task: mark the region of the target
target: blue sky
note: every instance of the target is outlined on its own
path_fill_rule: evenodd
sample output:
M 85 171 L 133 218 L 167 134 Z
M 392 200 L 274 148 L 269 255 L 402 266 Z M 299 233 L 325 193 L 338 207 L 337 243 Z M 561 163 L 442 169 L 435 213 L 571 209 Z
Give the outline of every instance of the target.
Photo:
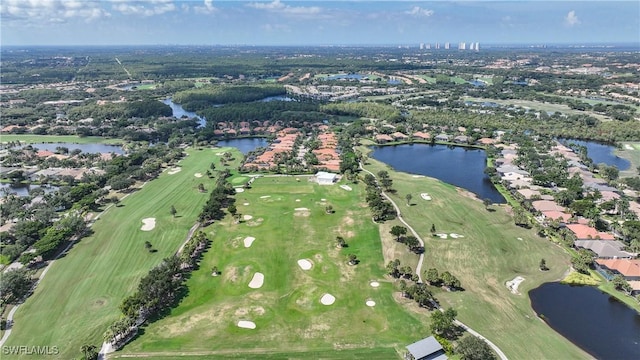
M 390 44 L 416 46 L 420 43 L 473 42 L 488 44 L 524 43 L 528 44 L 640 42 L 640 1 L 347 1 L 289 1 L 281 0 L 259 1 L 173 0 L 0 0 L 0 40 L 3 45 L 132 45 L 155 44 L 213 45 L 222 44 L 277 45 Z

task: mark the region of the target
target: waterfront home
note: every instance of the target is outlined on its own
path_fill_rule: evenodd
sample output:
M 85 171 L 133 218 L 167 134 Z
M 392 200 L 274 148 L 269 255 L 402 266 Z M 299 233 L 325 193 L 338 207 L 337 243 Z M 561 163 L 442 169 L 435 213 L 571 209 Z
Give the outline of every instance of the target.
M 576 240 L 574 243 L 574 247 L 578 249 L 581 248 L 587 249 L 593 251 L 599 259 L 614 259 L 631 258 L 635 255 L 622 250 L 625 246 L 622 242 L 615 240 Z

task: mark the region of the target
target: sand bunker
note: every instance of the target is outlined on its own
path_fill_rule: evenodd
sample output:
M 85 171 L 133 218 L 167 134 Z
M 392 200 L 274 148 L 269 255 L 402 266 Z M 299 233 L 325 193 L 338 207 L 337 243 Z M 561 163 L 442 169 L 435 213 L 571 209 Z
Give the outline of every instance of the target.
M 214 155 L 218 156 L 222 156 L 225 154 L 221 152 L 219 152 Z
M 195 173 L 194 176 L 198 178 L 201 178 L 203 175 L 200 173 Z
M 525 280 L 523 277 L 519 276 L 518 276 L 513 279 L 513 280 L 505 282 L 508 289 L 514 294 L 519 294 L 518 289 L 519 286 L 521 282 Z
M 517 240 L 522 241 L 524 240 L 520 237 L 518 237 Z
M 301 269 L 307 271 L 305 270 L 310 270 L 312 266 L 312 264 L 309 260 L 305 259 L 301 259 L 297 261 L 298 264 Z
M 301 200 L 300 199 L 296 199 L 295 202 L 300 202 Z
M 439 233 L 435 234 L 435 235 L 443 239 L 447 239 L 448 237 L 448 235 L 444 233 Z
M 324 305 L 332 305 L 335 301 L 336 300 L 334 296 L 330 294 L 326 293 L 327 294 L 324 294 L 320 300 L 320 302 Z
M 340 189 L 341 188 L 345 190 L 350 191 L 353 189 L 350 186 L 346 185 L 340 185 Z
M 627 150 L 634 150 L 634 148 L 629 144 L 624 144 L 624 148 Z
M 432 197 L 427 193 L 421 193 L 420 195 L 422 199 L 427 200 L 427 201 L 432 200 Z
M 171 168 L 168 172 L 169 175 L 172 175 L 177 173 L 181 171 L 181 168 L 179 167 L 173 167 L 175 168 Z
M 143 224 L 141 228 L 142 231 L 150 231 L 155 228 L 156 223 L 156 219 L 154 218 L 144 218 L 146 219 L 142 219 Z
M 319 200 L 322 202 L 326 202 L 327 200 L 323 198 Z
M 258 272 L 256 272 L 253 277 L 248 286 L 251 288 L 256 289 L 257 289 L 263 286 L 264 280 L 264 276 L 262 273 Z
M 413 178 L 422 178 L 426 176 L 423 175 L 412 175 Z
M 247 202 L 243 203 L 244 206 L 248 206 L 251 205 Z
M 453 233 L 452 233 L 448 235 L 452 238 L 463 238 L 464 236 L 459 234 Z
M 253 216 L 251 215 L 244 215 L 243 218 L 245 220 L 249 220 L 253 219 Z
M 307 208 L 296 208 L 293 210 L 298 211 L 309 211 L 309 209 Z
M 234 189 L 236 193 L 241 193 L 245 191 L 245 189 L 240 187 L 237 187 L 235 188 Z
M 370 307 L 374 307 L 376 305 L 375 301 L 371 300 L 367 300 L 365 304 Z
M 244 244 L 245 248 L 249 248 L 255 240 L 255 237 L 246 237 L 244 240 Z
M 376 288 L 380 286 L 380 283 L 376 281 L 371 281 L 370 284 L 370 286 Z
M 272 197 L 270 195 L 266 195 L 264 196 L 260 196 L 260 199 L 264 199 Z
M 239 320 L 237 324 L 238 327 L 248 329 L 254 329 L 256 328 L 256 324 L 254 322 L 245 320 Z

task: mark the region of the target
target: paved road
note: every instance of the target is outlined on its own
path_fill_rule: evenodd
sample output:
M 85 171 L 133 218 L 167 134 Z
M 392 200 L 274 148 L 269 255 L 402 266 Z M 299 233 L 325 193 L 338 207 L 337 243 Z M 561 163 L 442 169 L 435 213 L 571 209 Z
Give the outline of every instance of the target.
M 456 325 L 461 327 L 471 334 L 481 339 L 487 343 L 502 360 L 509 360 L 499 347 L 489 340 L 463 323 L 457 320 L 453 320 Z M 411 232 L 419 241 L 424 248 L 424 242 L 414 229 L 402 218 L 400 210 L 396 203 L 383 191 L 382 194 L 393 206 L 397 214 L 398 220 L 402 222 Z M 421 273 L 424 258 L 424 254 L 420 254 L 419 260 L 418 264 L 416 268 L 416 273 L 419 277 L 419 281 L 422 282 Z M 370 174 L 376 178 L 375 174 L 368 170 L 363 167 L 361 162 L 359 166 L 362 170 Z M 440 308 L 441 312 L 443 310 Z

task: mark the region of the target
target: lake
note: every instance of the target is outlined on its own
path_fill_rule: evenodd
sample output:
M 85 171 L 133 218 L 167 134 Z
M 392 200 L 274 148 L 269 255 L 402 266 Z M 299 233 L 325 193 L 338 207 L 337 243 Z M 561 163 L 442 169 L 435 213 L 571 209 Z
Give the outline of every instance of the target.
M 558 139 L 562 144 L 566 145 L 570 143 L 574 143 L 586 147 L 588 155 L 596 165 L 602 163 L 611 166 L 615 166 L 620 170 L 628 170 L 631 164 L 628 160 L 618 157 L 614 152 L 617 147 L 592 141 L 586 141 L 570 139 Z
M 546 323 L 556 331 L 582 349 L 599 359 L 640 359 L 640 315 L 634 310 L 628 307 L 616 299 L 594 287 L 586 286 L 574 286 L 558 283 L 546 283 L 537 288 L 530 291 L 529 296 L 534 310 L 539 316 L 543 317 Z
M 32 143 L 31 146 L 40 150 L 46 150 L 50 151 L 55 152 L 57 147 L 63 147 L 68 148 L 70 152 L 76 149 L 80 150 L 84 153 L 114 153 L 122 155 L 124 151 L 121 146 L 104 144 L 94 143 L 79 144 L 73 143 Z
M 269 144 L 265 138 L 240 138 L 238 139 L 234 139 L 224 140 L 218 141 L 216 145 L 220 147 L 234 147 L 239 149 L 245 155 L 249 152 L 254 150 L 259 147 L 265 147 Z
M 22 197 L 28 196 L 31 189 L 38 188 L 42 186 L 36 185 L 22 184 L 18 184 L 0 183 L 0 189 L 8 189 L 10 193 L 15 193 L 17 196 Z M 50 193 L 58 190 L 59 186 L 46 185 L 48 186 L 43 187 L 45 193 Z
M 187 111 L 179 104 L 174 103 L 170 97 L 166 99 L 161 102 L 170 106 L 172 110 L 172 116 L 179 119 L 185 117 L 192 119 L 194 118 L 198 119 L 199 127 L 205 127 L 206 123 L 206 119 L 203 117 L 201 117 L 194 112 Z
M 414 144 L 386 146 L 373 146 L 371 157 L 387 164 L 399 171 L 415 174 L 425 175 L 465 189 L 474 193 L 481 199 L 489 198 L 493 203 L 505 203 L 505 199 L 496 189 L 484 172 L 486 165 L 486 155 L 484 150 L 459 147 L 451 147 L 444 145 Z

